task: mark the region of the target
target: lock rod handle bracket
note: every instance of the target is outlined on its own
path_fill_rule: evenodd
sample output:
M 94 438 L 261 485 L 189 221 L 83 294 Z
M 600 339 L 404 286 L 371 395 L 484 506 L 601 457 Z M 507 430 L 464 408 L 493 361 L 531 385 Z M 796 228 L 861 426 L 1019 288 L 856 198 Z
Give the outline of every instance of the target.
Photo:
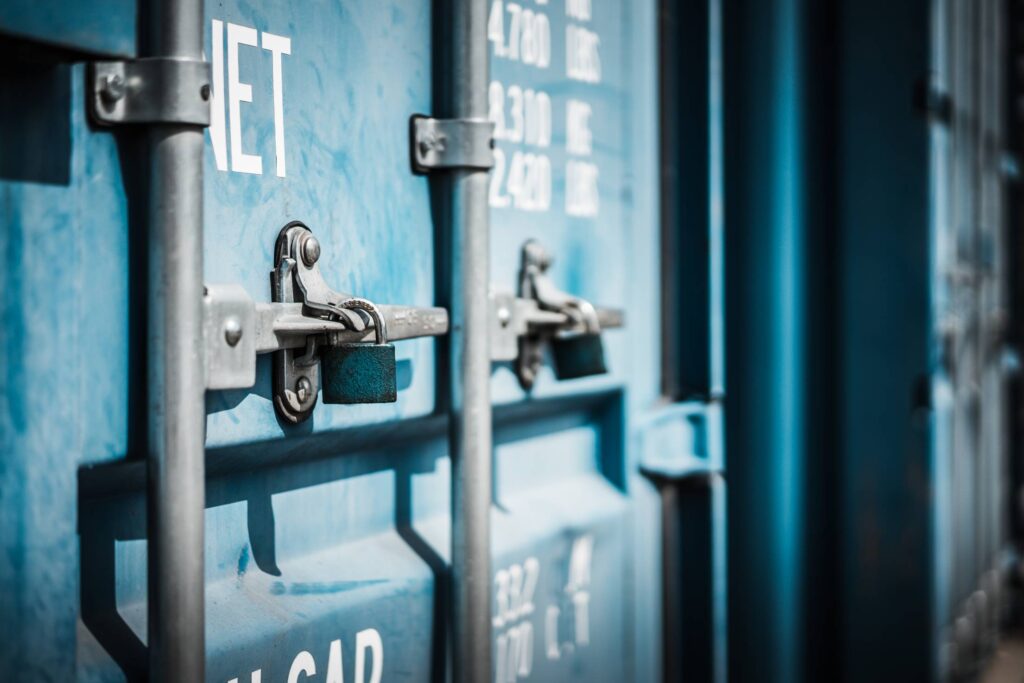
M 106 126 L 125 124 L 177 124 L 207 127 L 211 121 L 212 74 L 210 64 L 203 60 L 187 59 L 172 57 L 153 57 L 121 61 L 104 61 L 91 63 L 89 71 L 89 107 L 93 118 L 98 124 Z
M 450 119 L 438 119 L 420 115 L 413 115 L 410 120 L 410 157 L 413 173 L 423 175 L 433 170 L 454 169 L 466 169 L 489 170 L 494 166 L 494 124 L 489 120 L 472 118 Z

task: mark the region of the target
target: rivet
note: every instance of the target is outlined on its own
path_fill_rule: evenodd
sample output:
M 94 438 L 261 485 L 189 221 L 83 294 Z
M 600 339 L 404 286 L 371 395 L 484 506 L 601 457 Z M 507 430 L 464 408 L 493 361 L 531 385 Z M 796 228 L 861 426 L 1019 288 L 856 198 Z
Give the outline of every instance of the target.
M 296 382 L 295 389 L 296 395 L 300 404 L 305 404 L 309 398 L 312 392 L 312 386 L 310 381 L 307 377 L 303 376 Z
M 108 103 L 113 103 L 123 98 L 126 91 L 125 82 L 122 76 L 118 74 L 110 74 L 103 76 L 100 88 L 101 97 Z
M 315 237 L 309 235 L 302 244 L 302 257 L 303 261 L 307 267 L 311 267 L 319 260 L 321 253 L 321 248 L 318 241 Z
M 226 319 L 223 326 L 224 332 L 224 338 L 228 345 L 232 347 L 236 346 L 242 337 L 243 331 L 240 321 L 237 317 L 231 316 Z

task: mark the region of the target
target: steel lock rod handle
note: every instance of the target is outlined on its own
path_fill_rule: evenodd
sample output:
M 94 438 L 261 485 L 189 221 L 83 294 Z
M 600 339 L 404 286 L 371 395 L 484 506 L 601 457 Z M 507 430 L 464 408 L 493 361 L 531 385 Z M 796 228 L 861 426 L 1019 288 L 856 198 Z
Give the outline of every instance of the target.
M 148 232 L 149 247 L 148 380 L 148 624 L 149 680 L 157 682 L 205 681 L 204 544 L 205 475 L 204 451 L 205 389 L 203 354 L 203 128 L 198 125 L 162 122 L 149 125 L 148 138 L 150 169 Z M 203 0 L 151 0 L 142 43 L 144 56 L 202 60 Z
M 492 411 L 489 386 L 491 365 L 489 342 L 490 314 L 488 171 L 467 166 L 445 172 L 448 224 L 440 227 L 448 231 L 451 246 L 448 277 L 450 285 L 449 390 L 452 516 L 450 607 L 452 682 L 473 683 L 491 680 L 490 528 L 492 447 Z M 486 30 L 488 4 L 487 0 L 434 0 L 447 3 L 444 15 L 449 25 L 450 73 L 437 73 L 449 86 L 450 98 L 441 114 L 465 121 L 487 121 L 488 65 Z

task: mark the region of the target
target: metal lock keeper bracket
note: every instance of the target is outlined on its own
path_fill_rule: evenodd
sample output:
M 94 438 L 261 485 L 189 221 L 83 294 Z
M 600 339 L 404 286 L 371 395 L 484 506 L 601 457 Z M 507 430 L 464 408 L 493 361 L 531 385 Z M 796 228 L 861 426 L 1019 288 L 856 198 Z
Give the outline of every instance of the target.
M 467 169 L 490 170 L 494 165 L 494 123 L 485 119 L 439 119 L 416 114 L 410 118 L 410 160 L 413 172 L 418 175 L 424 175 L 433 170 L 448 169 Z
M 255 384 L 257 354 L 274 353 L 273 390 L 275 408 L 282 419 L 295 424 L 309 418 L 315 405 L 323 374 L 324 401 L 328 403 L 393 402 L 396 398 L 394 350 L 389 341 L 447 334 L 449 316 L 444 308 L 378 305 L 366 299 L 338 292 L 328 286 L 319 269 L 321 246 L 308 227 L 296 220 L 281 229 L 275 247 L 275 267 L 271 274 L 272 303 L 255 303 L 239 285 L 207 285 L 204 301 L 207 389 L 249 388 Z
M 550 345 L 556 377 L 561 380 L 606 373 L 601 336 L 604 329 L 623 327 L 625 314 L 619 309 L 596 307 L 586 299 L 560 291 L 547 273 L 554 260 L 538 242 L 531 240 L 522 246 L 518 296 L 508 292 L 492 290 L 491 356 L 494 361 L 512 361 L 521 386 L 527 390 L 532 388 L 543 361 L 544 348 Z

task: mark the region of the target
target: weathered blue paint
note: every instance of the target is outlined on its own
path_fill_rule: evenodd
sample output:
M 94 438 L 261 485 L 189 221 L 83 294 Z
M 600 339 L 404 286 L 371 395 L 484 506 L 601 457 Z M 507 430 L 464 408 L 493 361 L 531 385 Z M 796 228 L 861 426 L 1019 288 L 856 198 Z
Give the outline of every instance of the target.
M 325 403 L 351 404 L 362 403 L 385 403 L 397 400 L 397 387 L 396 366 L 394 346 L 389 344 L 356 345 L 348 344 L 321 351 L 321 379 L 322 397 Z
M 239 282 L 256 300 L 269 300 L 274 241 L 280 228 L 290 220 L 303 220 L 324 247 L 319 265 L 331 287 L 379 302 L 426 306 L 434 305 L 434 241 L 427 180 L 409 173 L 408 115 L 430 110 L 430 3 L 289 4 L 237 2 L 207 3 L 207 54 L 212 56 L 212 20 L 236 24 L 291 38 L 291 54 L 282 57 L 285 134 L 286 177 L 276 177 L 272 58 L 267 50 L 242 45 L 239 49 L 239 79 L 252 84 L 253 102 L 241 104 L 242 150 L 262 156 L 262 176 L 217 170 L 212 144 L 207 144 L 205 262 L 207 282 Z M 213 393 L 208 399 L 208 446 L 227 445 L 297 433 L 427 414 L 434 409 L 435 341 L 427 339 L 396 344 L 397 362 L 407 362 L 412 377 L 394 405 L 344 406 L 319 404 L 309 422 L 288 429 L 278 422 L 270 396 L 269 358 L 262 358 L 256 387 L 250 391 Z
M 80 465 L 123 456 L 129 444 L 131 403 L 130 352 L 127 335 L 130 322 L 128 259 L 132 244 L 126 226 L 127 211 L 117 147 L 109 136 L 92 135 L 84 118 L 83 68 L 63 65 L 18 67 L 9 64 L 0 77 L 1 99 L 10 103 L 29 93 L 34 107 L 3 107 L 0 176 L 0 250 L 5 260 L 0 291 L 3 323 L 0 327 L 0 461 L 0 610 L 4 614 L 0 668 L 31 679 L 72 680 L 75 674 L 76 606 L 79 597 L 76 474 Z M 34 143 L 31 153 L 21 144 Z

